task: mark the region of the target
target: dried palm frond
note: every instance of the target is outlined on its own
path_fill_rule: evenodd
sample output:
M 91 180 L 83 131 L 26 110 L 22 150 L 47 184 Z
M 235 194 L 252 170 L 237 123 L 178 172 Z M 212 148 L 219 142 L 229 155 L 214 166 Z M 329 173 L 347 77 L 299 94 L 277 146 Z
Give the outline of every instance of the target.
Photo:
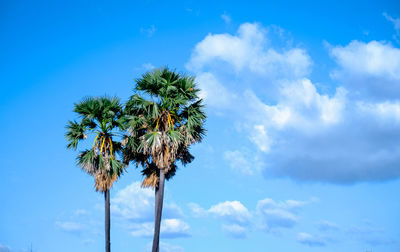
M 99 171 L 94 175 L 95 179 L 95 187 L 96 191 L 104 192 L 105 191 L 110 189 L 115 181 L 117 180 L 118 176 L 115 174 L 110 176 L 110 175 L 108 172 L 104 171 Z
M 141 185 L 142 188 L 147 188 L 152 187 L 153 189 L 156 188 L 157 185 L 159 181 L 159 176 L 155 173 L 153 173 L 146 177 L 145 177 Z

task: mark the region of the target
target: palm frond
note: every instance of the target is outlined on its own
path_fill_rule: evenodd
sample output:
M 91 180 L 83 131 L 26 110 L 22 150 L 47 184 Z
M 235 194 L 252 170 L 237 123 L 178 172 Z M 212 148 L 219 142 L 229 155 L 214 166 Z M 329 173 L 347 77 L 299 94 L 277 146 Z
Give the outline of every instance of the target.
M 159 182 L 160 170 L 154 163 L 150 163 L 141 172 L 144 177 L 141 187 L 145 188 L 152 187 L 153 189 L 157 187 Z M 177 168 L 177 167 L 174 163 L 166 173 L 165 176 L 166 180 L 170 180 L 171 178 L 175 176 Z
M 194 157 L 189 151 L 189 146 L 194 143 L 201 141 L 205 134 L 204 124 L 206 117 L 202 101 L 198 96 L 199 89 L 196 88 L 195 78 L 185 74 L 180 74 L 165 67 L 144 73 L 136 82 L 135 90 L 139 92 L 131 97 L 127 103 L 124 112 L 125 119 L 124 126 L 129 135 L 125 142 L 124 159 L 124 163 L 134 161 L 143 166 L 143 174 L 145 178 L 142 186 L 149 186 L 153 187 L 157 184 L 160 170 L 173 176 L 176 170 L 176 161 L 180 161 L 184 165 L 193 161 Z
M 78 155 L 77 160 L 77 164 L 85 171 L 89 174 L 92 175 L 96 174 L 95 173 L 99 168 L 100 163 L 99 158 L 99 157 L 92 148 L 91 150 L 87 150 L 83 151 Z
M 81 122 L 70 121 L 67 126 L 66 138 L 69 142 L 67 148 L 71 148 L 76 149 L 79 141 L 86 138 L 86 134 L 91 132 L 96 134 L 92 149 L 82 151 L 77 158 L 77 164 L 85 171 L 89 174 L 95 177 L 95 186 L 98 191 L 109 190 L 113 183 L 123 172 L 124 164 L 116 156 L 123 156 L 123 148 L 122 144 L 112 138 L 118 135 L 118 129 L 123 129 L 123 124 L 125 120 L 119 98 L 105 96 L 103 97 L 87 97 L 75 105 L 74 111 L 81 117 Z
M 75 121 L 69 121 L 67 127 L 66 125 L 67 131 L 65 135 L 65 136 L 68 142 L 67 148 L 70 149 L 68 148 L 76 149 L 79 141 L 84 139 L 87 137 L 85 133 L 86 131 L 86 125 L 84 124 L 79 123 Z

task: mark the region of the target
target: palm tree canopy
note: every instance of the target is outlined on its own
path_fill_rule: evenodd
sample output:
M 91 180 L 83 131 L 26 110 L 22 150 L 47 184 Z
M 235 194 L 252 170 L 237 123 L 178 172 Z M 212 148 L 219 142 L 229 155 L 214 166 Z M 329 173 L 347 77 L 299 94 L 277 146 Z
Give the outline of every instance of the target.
M 126 140 L 128 153 L 127 152 L 128 160 L 134 160 L 143 165 L 144 169 L 142 173 L 148 178 L 151 176 L 156 177 L 157 169 L 162 170 L 166 175 L 167 179 L 174 175 L 176 168 L 175 161 L 179 160 L 185 165 L 193 160 L 194 157 L 189 153 L 189 146 L 194 143 L 200 142 L 205 134 L 205 130 L 203 126 L 206 116 L 203 110 L 202 100 L 198 96 L 199 91 L 196 87 L 194 77 L 183 74 L 179 74 L 166 68 L 162 68 L 146 73 L 136 80 L 136 88 L 137 94 L 133 95 L 127 103 L 125 110 L 125 127 L 129 134 L 129 139 Z M 154 186 L 155 183 L 153 179 L 148 185 Z
M 87 97 L 82 102 L 75 104 L 74 112 L 79 115 L 80 121 L 69 121 L 67 127 L 66 138 L 68 142 L 67 148 L 75 149 L 76 151 L 79 141 L 86 139 L 88 134 L 94 134 L 95 137 L 92 148 L 82 151 L 77 158 L 77 162 L 80 167 L 89 174 L 95 177 L 95 186 L 97 191 L 103 192 L 110 189 L 113 183 L 121 174 L 123 170 L 123 163 L 116 158 L 116 154 L 122 154 L 122 144 L 114 139 L 118 134 L 118 128 L 122 126 L 121 122 L 122 110 L 119 99 L 115 97 L 111 98 L 107 97 Z

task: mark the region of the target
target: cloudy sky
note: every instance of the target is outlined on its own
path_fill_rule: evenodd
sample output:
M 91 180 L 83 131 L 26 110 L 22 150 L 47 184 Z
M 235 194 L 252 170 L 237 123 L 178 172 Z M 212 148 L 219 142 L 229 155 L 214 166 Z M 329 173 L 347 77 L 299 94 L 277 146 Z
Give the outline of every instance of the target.
M 180 167 L 175 177 L 166 184 L 165 203 L 161 228 L 161 252 L 230 251 L 234 252 L 253 251 L 376 251 L 391 252 L 400 251 L 400 65 L 400 5 L 394 1 L 270 1 L 244 1 L 240 3 L 229 1 L 178 1 L 166 2 L 94 1 L 57 2 L 51 1 L 3 1 L 0 5 L 1 76 L 0 95 L 0 128 L 2 135 L 0 170 L 0 252 L 23 252 L 32 249 L 36 252 L 101 251 L 104 247 L 104 197 L 93 189 L 93 180 L 75 165 L 76 152 L 66 150 L 65 123 L 74 118 L 73 105 L 85 96 L 118 95 L 124 102 L 133 93 L 134 79 L 155 67 L 165 66 L 195 75 L 207 108 L 207 136 L 203 142 L 192 147 L 195 161 L 186 167 Z M 150 251 L 153 231 L 154 191 L 140 188 L 142 176 L 132 164 L 111 190 L 111 242 L 113 251 Z

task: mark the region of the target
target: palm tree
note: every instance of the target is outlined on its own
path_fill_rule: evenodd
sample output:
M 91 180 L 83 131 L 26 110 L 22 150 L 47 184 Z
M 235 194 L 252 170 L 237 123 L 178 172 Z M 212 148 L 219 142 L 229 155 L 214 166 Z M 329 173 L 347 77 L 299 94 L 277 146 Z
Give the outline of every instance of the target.
M 125 139 L 128 152 L 125 160 L 133 160 L 144 167 L 142 172 L 145 176 L 142 186 L 155 188 L 155 223 L 153 245 L 153 252 L 159 252 L 159 241 L 165 179 L 171 178 L 176 172 L 176 160 L 185 165 L 195 158 L 189 153 L 189 145 L 201 141 L 205 133 L 203 126 L 206 116 L 203 110 L 202 100 L 198 96 L 199 91 L 196 87 L 194 77 L 183 74 L 179 74 L 166 68 L 161 68 L 146 73 L 136 80 L 136 88 L 137 94 L 133 95 L 127 103 L 125 109 L 127 130 L 129 137 Z
M 121 143 L 114 140 L 118 133 L 117 129 L 120 125 L 120 118 L 122 114 L 122 108 L 118 98 L 101 97 L 97 98 L 88 97 L 81 102 L 75 105 L 74 111 L 80 116 L 80 121 L 69 121 L 67 127 L 66 138 L 69 142 L 67 148 L 77 149 L 78 142 L 87 138 L 87 134 L 91 133 L 95 135 L 94 141 L 91 149 L 87 149 L 83 151 L 78 155 L 77 160 L 78 165 L 86 172 L 95 177 L 95 190 L 104 193 L 105 201 L 105 242 L 106 252 L 110 252 L 110 189 L 114 183 L 121 174 L 123 170 L 123 163 L 117 159 L 116 154 L 121 153 L 122 149 Z

